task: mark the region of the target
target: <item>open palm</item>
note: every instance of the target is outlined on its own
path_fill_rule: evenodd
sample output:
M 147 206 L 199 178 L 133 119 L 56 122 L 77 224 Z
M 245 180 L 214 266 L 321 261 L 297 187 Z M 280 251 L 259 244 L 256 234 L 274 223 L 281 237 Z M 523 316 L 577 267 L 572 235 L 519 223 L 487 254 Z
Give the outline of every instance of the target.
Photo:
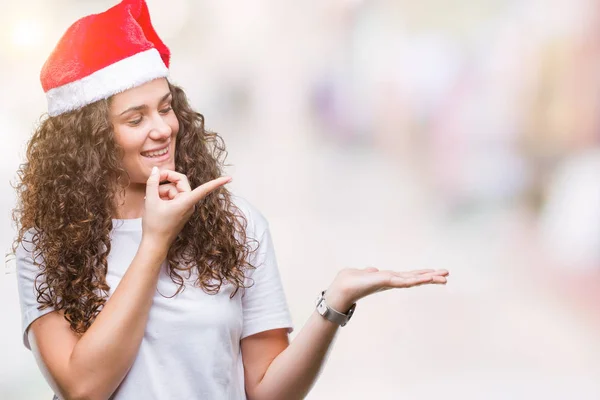
M 438 270 L 428 269 L 408 271 L 402 271 L 382 270 L 372 267 L 362 269 L 348 268 L 344 269 L 339 272 L 328 290 L 329 296 L 327 296 L 328 302 L 332 307 L 346 310 L 354 303 L 360 299 L 374 293 L 395 288 L 408 288 L 428 284 L 446 284 L 449 273 L 447 270 Z

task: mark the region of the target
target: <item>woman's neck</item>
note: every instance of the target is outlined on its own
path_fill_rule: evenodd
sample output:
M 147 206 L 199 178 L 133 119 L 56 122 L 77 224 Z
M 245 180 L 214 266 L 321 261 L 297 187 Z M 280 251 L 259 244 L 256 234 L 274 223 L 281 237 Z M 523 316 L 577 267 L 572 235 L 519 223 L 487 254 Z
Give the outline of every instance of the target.
M 142 217 L 144 209 L 144 200 L 146 188 L 146 184 L 135 184 L 131 183 L 125 190 L 124 196 L 121 192 L 117 199 L 117 216 L 114 218 L 121 219 L 134 219 Z

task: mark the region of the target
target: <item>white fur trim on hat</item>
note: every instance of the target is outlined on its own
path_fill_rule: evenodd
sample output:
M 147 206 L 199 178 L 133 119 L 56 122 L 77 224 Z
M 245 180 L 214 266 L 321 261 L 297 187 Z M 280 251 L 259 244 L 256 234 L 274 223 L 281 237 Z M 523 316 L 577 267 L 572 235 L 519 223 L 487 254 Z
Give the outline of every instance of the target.
M 77 109 L 100 100 L 161 77 L 168 77 L 168 70 L 156 49 L 152 48 L 116 62 L 93 73 L 81 79 L 50 90 L 46 92 L 48 104 L 48 115 L 54 116 Z

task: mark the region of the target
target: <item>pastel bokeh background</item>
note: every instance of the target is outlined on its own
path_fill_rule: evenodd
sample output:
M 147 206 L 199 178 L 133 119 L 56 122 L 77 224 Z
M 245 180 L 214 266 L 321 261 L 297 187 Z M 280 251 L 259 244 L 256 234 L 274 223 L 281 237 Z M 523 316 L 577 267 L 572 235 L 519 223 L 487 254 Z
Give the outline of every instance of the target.
M 343 267 L 375 266 L 384 269 L 446 268 L 452 272 L 448 286 L 384 292 L 361 300 L 351 323 L 340 331 L 324 372 L 307 399 L 600 399 L 600 3 L 590 0 L 379 0 L 237 1 L 147 0 L 157 30 L 173 51 L 171 79 L 184 87 L 209 128 L 222 134 L 228 146 L 232 190 L 257 206 L 271 223 L 282 278 L 296 328 L 292 340 L 313 311 L 315 298 Z M 42 63 L 66 28 L 79 17 L 112 7 L 114 0 L 28 0 L 3 3 L 0 15 L 0 123 L 5 148 L 0 163 L 2 189 L 0 243 L 8 249 L 16 232 L 9 216 L 15 200 L 11 185 L 29 135 L 46 106 L 38 78 Z M 19 307 L 13 265 L 9 262 L 1 278 L 0 399 L 48 399 L 52 396 L 31 355 L 21 344 Z

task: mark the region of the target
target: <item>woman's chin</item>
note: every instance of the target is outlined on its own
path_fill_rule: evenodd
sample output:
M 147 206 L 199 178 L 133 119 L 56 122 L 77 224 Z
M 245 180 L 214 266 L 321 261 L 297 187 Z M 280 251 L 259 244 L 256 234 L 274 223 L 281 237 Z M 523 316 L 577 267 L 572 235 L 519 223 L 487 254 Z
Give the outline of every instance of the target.
M 150 172 L 154 166 L 158 167 L 161 170 L 174 170 L 175 166 L 175 162 L 171 159 L 163 160 L 150 160 L 146 159 L 145 162 L 147 170 L 148 170 L 148 174 L 150 174 Z

